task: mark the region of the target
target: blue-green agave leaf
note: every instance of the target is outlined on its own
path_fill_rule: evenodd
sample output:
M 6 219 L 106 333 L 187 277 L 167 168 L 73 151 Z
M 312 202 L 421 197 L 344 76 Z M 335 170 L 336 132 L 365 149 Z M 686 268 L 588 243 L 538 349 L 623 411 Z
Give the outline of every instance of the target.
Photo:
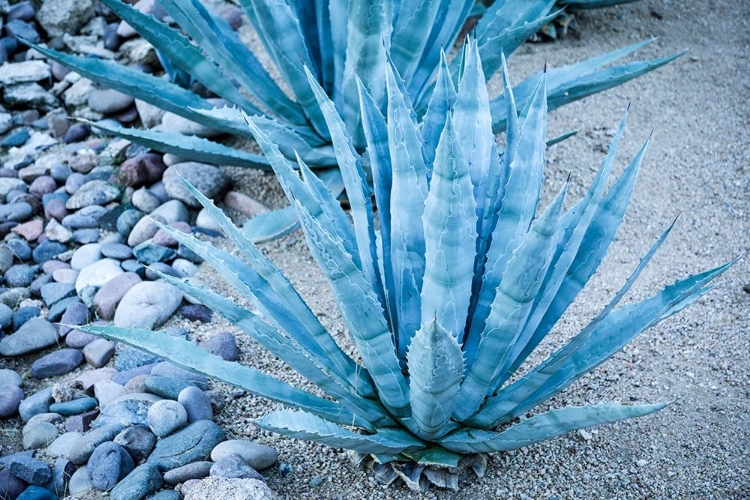
M 255 114 L 260 112 L 257 107 L 238 91 L 234 85 L 216 65 L 206 58 L 197 47 L 191 44 L 189 39 L 167 25 L 158 21 L 153 16 L 144 13 L 119 0 L 103 0 L 103 3 L 122 19 L 133 27 L 158 50 L 162 57 L 166 57 L 170 62 L 183 70 L 200 82 L 207 88 L 228 101 L 240 106 L 245 112 Z
M 377 261 L 374 216 L 371 198 L 372 194 L 366 179 L 366 175 L 362 167 L 359 156 L 355 149 L 342 118 L 337 112 L 334 105 L 314 78 L 308 69 L 306 71 L 308 81 L 314 93 L 329 128 L 334 150 L 340 167 L 347 195 L 350 203 L 356 238 L 356 242 L 360 260 L 362 265 L 361 269 L 377 295 L 381 304 L 385 304 L 384 293 Z
M 208 11 L 198 0 L 161 0 L 160 5 L 166 10 L 209 57 L 234 78 L 262 104 L 277 117 L 298 125 L 306 125 L 305 116 L 299 104 L 295 103 L 282 91 L 265 70 L 252 52 L 242 43 L 237 35 L 224 20 Z
M 208 127 L 241 136 L 249 135 L 244 127 L 229 121 L 202 114 L 198 110 L 213 109 L 213 104 L 201 98 L 194 93 L 160 78 L 128 68 L 114 62 L 66 54 L 26 42 L 31 47 L 55 61 L 73 69 L 81 75 L 97 83 L 129 95 Z
M 474 362 L 468 369 L 453 416 L 462 422 L 479 409 L 485 398 L 494 392 L 496 382 L 507 359 L 510 355 L 525 323 L 554 253 L 556 239 L 559 237 L 558 224 L 567 190 L 567 182 L 552 202 L 524 236 L 509 262 L 496 293 L 479 342 Z
M 438 447 L 432 447 L 414 452 L 402 452 L 402 454 L 417 463 L 423 465 L 434 465 L 440 467 L 458 467 L 460 461 L 462 457 L 460 454 L 457 454 Z
M 492 426 L 512 419 L 564 389 L 610 357 L 639 334 L 670 315 L 679 311 L 685 304 L 693 301 L 708 291 L 704 286 L 734 264 L 730 263 L 679 281 L 646 300 L 625 306 L 601 317 L 600 315 L 566 345 L 521 379 L 503 389 L 495 396 L 488 399 L 480 412 L 469 421 L 469 425 Z
M 528 228 L 535 213 L 539 198 L 543 175 L 546 134 L 546 114 L 545 81 L 544 74 L 537 87 L 534 99 L 526 118 L 520 128 L 518 136 L 518 145 L 508 147 L 515 154 L 511 159 L 496 224 L 493 230 L 478 298 L 464 346 L 464 350 L 467 354 L 467 368 L 471 367 L 486 319 L 507 264 Z
M 289 206 L 279 210 L 275 210 L 258 215 L 246 221 L 243 227 L 243 233 L 252 241 L 257 244 L 274 240 L 293 232 L 299 228 L 299 220 L 297 216 L 296 211 L 293 207 Z
M 557 0 L 533 0 L 522 2 L 495 1 L 490 6 L 478 21 L 475 28 L 477 40 L 481 46 L 489 40 L 496 37 L 501 33 L 508 30 L 536 20 L 547 15 L 555 4 Z M 507 55 L 513 52 L 503 46 L 503 51 Z M 486 58 L 486 53 L 481 52 L 482 59 Z
M 390 54 L 399 73 L 405 81 L 411 81 L 427 44 L 435 19 L 443 0 L 401 0 L 398 14 L 394 20 L 393 32 L 391 36 L 391 43 Z
M 417 332 L 410 344 L 407 356 L 410 379 L 410 400 L 413 421 L 417 424 L 418 436 L 428 441 L 433 441 L 445 434 L 451 417 L 463 375 L 463 354 L 455 335 L 445 329 L 434 319 L 428 319 Z
M 305 114 L 318 134 L 327 139 L 327 128 L 320 109 L 316 104 L 316 100 L 314 95 L 306 81 L 303 65 L 317 71 L 305 40 L 300 22 L 294 11 L 285 0 L 241 0 L 243 4 L 251 3 L 255 14 L 254 19 L 257 30 L 263 33 L 268 51 L 285 80 L 292 89 Z
M 386 78 L 388 98 L 387 109 L 387 125 L 390 162 L 392 173 L 389 206 L 391 216 L 390 225 L 390 254 L 384 258 L 384 267 L 390 266 L 394 280 L 394 291 L 398 331 L 397 344 L 399 359 L 404 360 L 409 341 L 421 324 L 420 293 L 425 266 L 425 238 L 421 215 L 428 193 L 425 164 L 422 151 L 422 138 L 417 127 L 417 122 L 399 76 L 390 63 L 386 69 Z
M 270 166 L 264 157 L 217 143 L 200 137 L 132 128 L 127 128 L 82 120 L 96 130 L 104 131 L 111 135 L 124 138 L 141 145 L 166 153 L 170 153 L 182 158 L 189 158 L 194 161 L 226 166 L 253 168 L 264 170 L 271 170 Z
M 358 416 L 368 429 L 372 429 L 379 425 L 392 425 L 392 421 L 380 404 L 370 399 L 364 399 L 354 392 L 353 386 L 342 382 L 338 376 L 332 372 L 325 360 L 315 358 L 291 335 L 282 333 L 266 323 L 255 314 L 238 306 L 231 300 L 204 288 L 190 284 L 189 280 L 186 281 L 155 271 L 158 276 L 188 294 L 199 300 L 205 305 L 229 320 L 267 350 L 324 391 Z
M 197 345 L 180 337 L 174 337 L 162 332 L 155 332 L 147 329 L 125 328 L 92 324 L 76 328 L 88 333 L 119 342 L 165 359 L 182 368 L 212 377 L 242 388 L 254 395 L 276 401 L 294 408 L 299 408 L 325 419 L 345 425 L 349 425 L 360 420 L 340 404 L 311 394 L 249 367 L 233 362 L 226 361 L 219 357 L 211 354 Z
M 279 299 L 284 302 L 290 313 L 298 319 L 304 328 L 287 329 L 306 349 L 314 354 L 320 359 L 332 363 L 332 368 L 338 375 L 347 380 L 352 387 L 357 387 L 359 391 L 365 388 L 358 387 L 363 382 L 366 386 L 371 383 L 366 372 L 344 353 L 278 267 L 269 259 L 232 223 L 230 219 L 207 198 L 188 182 L 183 180 L 185 185 L 243 254 L 257 272 L 278 295 Z M 368 396 L 374 395 L 371 386 L 367 392 Z M 323 184 L 322 189 L 327 190 Z
M 603 403 L 580 407 L 570 406 L 533 416 L 518 423 L 501 432 L 495 432 L 473 429 L 462 429 L 440 440 L 440 445 L 449 450 L 460 453 L 488 453 L 512 450 L 527 446 L 562 435 L 575 430 L 630 418 L 635 418 L 650 414 L 665 407 L 665 403 L 629 406 L 613 403 Z
M 357 84 L 357 78 L 360 79 L 376 102 L 382 103 L 385 95 L 385 83 L 383 77 L 386 65 L 386 52 L 383 45 L 389 41 L 393 23 L 392 0 L 358 0 L 349 2 L 348 10 L 347 37 L 342 86 L 342 115 L 346 124 L 350 127 L 349 131 L 356 145 L 365 145 L 362 131 Z M 342 22 L 342 19 L 332 19 L 333 23 Z
M 570 245 L 562 249 L 560 255 L 553 263 L 553 273 L 545 279 L 547 288 L 541 298 L 528 329 L 534 331 L 524 349 L 515 361 L 513 366 L 518 366 L 547 334 L 562 315 L 598 268 L 615 236 L 627 208 L 648 143 L 648 140 L 642 147 L 621 176 L 609 190 L 603 200 L 592 203 L 593 215 L 583 215 L 590 220 L 582 219 L 573 230 L 573 236 L 569 239 Z M 606 165 L 610 160 L 605 159 L 601 183 L 608 174 L 608 169 Z
M 321 225 L 298 201 L 294 200 L 311 253 L 323 271 L 333 291 L 346 325 L 377 387 L 380 398 L 393 416 L 406 416 L 408 412 L 408 386 L 401 372 L 392 335 L 389 329 L 381 303 L 361 270 L 356 266 L 340 241 L 324 229 Z
M 313 414 L 301 411 L 280 410 L 258 419 L 254 423 L 263 429 L 283 435 L 324 444 L 331 447 L 351 449 L 362 453 L 373 454 L 395 455 L 408 450 L 416 450 L 425 447 L 425 443 L 416 439 L 406 432 L 397 428 L 385 428 L 372 435 L 358 434 L 343 428 Z
M 476 242 L 476 228 L 477 218 L 469 167 L 459 144 L 452 118 L 449 114 L 437 151 L 429 193 L 425 203 L 423 219 L 424 226 L 426 263 L 421 295 L 421 316 L 424 322 L 435 317 L 440 325 L 458 338 L 463 334 L 467 319 L 472 286 L 474 259 L 465 257 L 474 255 Z
M 457 97 L 455 87 L 446 58 L 445 53 L 441 51 L 440 65 L 434 90 L 429 101 L 422 123 L 422 135 L 425 142 L 424 151 L 428 173 L 428 181 L 431 176 L 431 171 L 435 156 L 435 152 L 449 112 L 453 110 Z

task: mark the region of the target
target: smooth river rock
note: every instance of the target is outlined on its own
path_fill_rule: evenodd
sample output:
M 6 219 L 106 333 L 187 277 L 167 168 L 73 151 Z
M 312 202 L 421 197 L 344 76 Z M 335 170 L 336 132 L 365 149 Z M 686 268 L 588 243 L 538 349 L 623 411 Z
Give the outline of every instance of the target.
M 126 328 L 145 328 L 154 329 L 161 325 L 172 316 L 182 302 L 183 295 L 176 287 L 163 282 L 141 282 L 132 287 L 124 296 L 117 307 L 114 317 L 115 326 Z

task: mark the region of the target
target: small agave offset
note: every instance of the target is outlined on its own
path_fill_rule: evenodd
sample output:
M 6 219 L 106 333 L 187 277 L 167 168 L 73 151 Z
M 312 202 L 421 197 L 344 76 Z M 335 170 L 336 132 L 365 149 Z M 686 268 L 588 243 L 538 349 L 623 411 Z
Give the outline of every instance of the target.
M 646 148 L 645 144 L 617 180 L 607 189 L 624 126 L 624 119 L 587 195 L 565 211 L 566 184 L 552 202 L 537 215 L 543 176 L 546 129 L 545 75 L 540 78 L 521 120 L 503 67 L 508 117 L 507 146 L 502 155 L 495 145 L 488 99 L 477 43 L 469 42 L 463 52 L 460 78 L 456 87 L 444 57 L 421 129 L 399 75 L 392 63 L 385 68 L 387 103 L 384 115 L 361 84 L 358 89 L 374 189 L 369 188 L 360 158 L 334 105 L 308 71 L 308 79 L 330 133 L 351 206 L 352 224 L 337 200 L 302 160 L 298 161 L 302 176 L 250 117 L 247 122 L 297 212 L 311 252 L 328 280 L 360 359 L 351 359 L 322 325 L 280 270 L 207 198 L 187 185 L 237 246 L 245 260 L 165 225 L 162 229 L 202 257 L 259 310 L 259 315 L 215 292 L 164 274 L 164 279 L 235 323 L 237 327 L 320 388 L 327 397 L 317 396 L 250 368 L 221 360 L 187 341 L 146 330 L 91 325 L 85 330 L 154 353 L 178 365 L 239 386 L 252 393 L 290 406 L 255 421 L 263 429 L 367 455 L 379 476 L 389 482 L 400 476 L 411 488 L 424 489 L 431 483 L 457 490 L 459 469 L 469 467 L 482 474 L 485 454 L 524 447 L 581 428 L 645 415 L 663 408 L 665 404 L 627 405 L 612 403 L 566 407 L 528 415 L 534 409 L 606 360 L 642 331 L 677 312 L 710 290 L 709 283 L 732 263 L 680 280 L 639 303 L 618 305 L 672 228 L 671 224 L 641 260 L 619 292 L 589 324 L 541 363 L 513 376 L 550 331 L 599 266 L 623 219 Z M 372 200 L 377 204 L 377 224 Z

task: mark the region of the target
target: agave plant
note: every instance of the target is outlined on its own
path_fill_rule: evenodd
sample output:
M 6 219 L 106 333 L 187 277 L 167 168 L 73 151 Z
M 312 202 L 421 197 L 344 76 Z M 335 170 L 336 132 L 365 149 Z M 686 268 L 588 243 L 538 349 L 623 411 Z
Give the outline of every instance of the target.
M 162 224 L 162 229 L 205 259 L 258 310 L 258 314 L 213 291 L 157 272 L 162 278 L 216 311 L 322 390 L 326 397 L 317 396 L 250 368 L 221 360 L 187 341 L 148 330 L 89 325 L 85 330 L 148 351 L 183 367 L 239 386 L 252 393 L 292 407 L 256 420 L 260 428 L 374 457 L 382 477 L 402 476 L 413 488 L 424 488 L 429 482 L 457 489 L 456 467 L 467 462 L 481 473 L 484 464 L 476 455 L 519 448 L 578 429 L 659 411 L 665 404 L 627 405 L 608 403 L 551 409 L 528 417 L 528 413 L 609 358 L 639 333 L 675 313 L 710 290 L 709 282 L 729 267 L 730 263 L 676 282 L 638 304 L 618 305 L 673 227 L 669 225 L 608 304 L 588 325 L 542 362 L 519 371 L 597 269 L 623 219 L 647 145 L 643 146 L 612 186 L 607 188 L 625 123 L 624 117 L 606 158 L 585 197 L 565 210 L 567 183 L 537 216 L 544 166 L 547 102 L 545 73 L 537 82 L 522 120 L 504 70 L 506 114 L 509 118 L 506 149 L 501 155 L 495 144 L 479 44 L 470 42 L 462 56 L 460 79 L 456 86 L 444 56 L 422 129 L 394 61 L 387 60 L 384 77 L 387 106 L 384 116 L 362 82 L 358 83 L 359 104 L 373 177 L 373 192 L 344 121 L 309 67 L 305 74 L 330 135 L 350 201 L 352 222 L 331 193 L 300 157 L 301 176 L 255 119 L 246 116 L 248 126 L 273 168 L 300 220 L 310 250 L 327 279 L 360 359 L 351 359 L 326 330 L 280 270 L 206 197 L 186 183 L 239 249 L 244 259 Z
M 413 98 L 414 111 L 419 118 L 426 113 L 442 48 L 452 47 L 472 9 L 475 0 L 239 0 L 290 94 L 286 93 L 223 19 L 206 9 L 199 0 L 160 0 L 160 4 L 183 31 L 173 28 L 119 0 L 101 0 L 106 6 L 136 29 L 156 49 L 173 81 L 196 81 L 243 112 L 255 117 L 255 123 L 280 146 L 281 151 L 290 159 L 297 153 L 312 168 L 337 166 L 328 129 L 301 67 L 306 66 L 333 102 L 353 135 L 356 148 L 364 147 L 357 83 L 359 78 L 380 108 L 385 109 L 386 91 L 382 77 L 386 63 L 382 45 L 388 46 L 393 62 L 405 81 L 405 88 Z M 37 46 L 39 51 L 101 85 L 115 89 L 209 127 L 242 137 L 253 137 L 243 122 L 222 115 L 200 112 L 214 108 L 211 103 L 179 85 L 112 62 L 68 54 Z M 508 55 L 557 14 L 554 0 L 510 0 L 487 7 L 475 29 L 487 79 L 499 69 L 501 48 Z M 550 109 L 620 84 L 669 62 L 678 55 L 602 68 L 651 42 L 646 41 L 567 67 L 548 71 L 548 95 Z M 269 168 L 267 161 L 259 156 L 196 137 L 96 125 L 99 128 L 165 152 L 221 165 Z M 493 131 L 503 131 L 506 121 L 504 98 L 500 96 L 491 103 Z M 516 99 L 525 102 L 531 97 L 537 77 L 532 77 L 515 88 Z M 459 57 L 451 66 L 451 75 L 457 75 Z

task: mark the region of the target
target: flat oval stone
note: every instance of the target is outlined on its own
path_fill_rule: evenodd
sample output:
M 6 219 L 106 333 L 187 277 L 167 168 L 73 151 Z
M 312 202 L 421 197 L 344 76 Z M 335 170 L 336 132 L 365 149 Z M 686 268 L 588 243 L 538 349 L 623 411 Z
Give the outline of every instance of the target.
M 86 361 L 89 365 L 95 368 L 99 368 L 105 365 L 115 354 L 115 343 L 102 338 L 99 338 L 86 345 L 83 350 L 83 354 Z
M 93 244 L 87 244 L 82 246 L 75 251 L 70 262 L 71 268 L 79 271 L 85 267 L 101 259 L 102 254 L 101 250 L 102 246 L 101 244 L 91 243 Z
M 122 260 L 128 259 L 132 257 L 132 252 L 131 248 L 127 245 L 120 243 L 107 243 L 102 245 L 101 249 L 101 253 L 106 257 L 113 258 L 113 259 Z
M 54 440 L 48 447 L 46 451 L 46 455 L 54 458 L 61 457 L 68 458 L 70 450 L 83 435 L 81 432 L 66 432 Z
M 34 262 L 38 263 L 42 263 L 47 261 L 66 251 L 67 251 L 67 246 L 59 242 L 47 240 L 37 245 L 32 254 Z
M 57 330 L 54 325 L 45 319 L 39 318 L 32 318 L 25 323 L 15 333 L 0 340 L 0 353 L 4 356 L 19 356 L 46 348 L 56 344 L 58 337 Z
M 94 489 L 89 477 L 88 468 L 84 466 L 76 470 L 71 477 L 68 486 L 68 492 L 71 496 L 83 494 Z
M 208 461 L 197 461 L 166 472 L 164 475 L 164 481 L 168 484 L 173 486 L 191 479 L 201 479 L 209 476 L 211 468 L 215 463 Z
M 12 203 L 5 205 L 0 205 L 0 222 L 8 222 L 12 221 L 17 222 L 22 222 L 28 220 L 33 214 L 33 208 L 29 203 L 21 202 L 16 203 Z
M 234 454 L 238 454 L 254 469 L 259 471 L 270 467 L 276 463 L 278 457 L 276 451 L 271 447 L 250 441 L 244 440 L 229 440 L 221 443 L 214 448 L 211 453 L 211 458 L 215 463 L 227 456 Z
M 18 410 L 22 420 L 25 422 L 29 420 L 36 415 L 48 412 L 51 399 L 52 399 L 52 388 L 48 387 L 37 392 L 23 400 L 19 406 Z
M 239 361 L 239 351 L 236 342 L 235 336 L 230 332 L 225 331 L 217 334 L 207 340 L 203 341 L 199 345 L 204 349 L 210 353 L 218 356 L 227 361 Z
M 179 395 L 183 390 L 192 385 L 189 381 L 182 379 L 151 375 L 144 382 L 144 386 L 147 391 L 161 397 L 173 400 L 178 400 Z
M 8 369 L 0 369 L 0 387 L 11 386 L 15 386 L 20 387 L 22 383 L 21 376 L 15 371 Z M 0 310 L 3 307 L 8 307 L 6 306 L 0 306 Z
M 88 206 L 97 205 L 102 206 L 118 198 L 120 194 L 119 189 L 114 185 L 102 180 L 92 180 L 81 186 L 71 197 L 66 203 L 66 208 L 70 210 L 77 210 Z
M 88 466 L 89 475 L 92 485 L 96 488 L 103 491 L 107 491 L 113 488 L 117 483 L 134 469 L 135 465 L 133 460 L 125 449 L 121 446 L 113 442 L 105 442 L 96 447 L 90 458 Z
M 69 459 L 75 464 L 82 464 L 86 463 L 97 446 L 102 443 L 111 440 L 122 431 L 125 426 L 121 424 L 114 424 L 105 426 L 92 430 L 83 436 L 77 442 L 71 449 Z
M 85 397 L 71 400 L 69 401 L 57 403 L 50 405 L 50 411 L 66 416 L 81 414 L 93 409 L 97 406 L 97 399 L 90 397 Z
M 159 441 L 147 462 L 154 465 L 161 471 L 167 471 L 204 458 L 221 442 L 226 439 L 224 430 L 213 421 L 202 420 L 189 425 L 180 431 Z
M 65 348 L 51 353 L 35 361 L 31 367 L 31 373 L 34 378 L 46 378 L 66 374 L 78 367 L 84 360 L 83 356 L 79 350 L 69 348 Z
M 83 268 L 80 272 L 75 285 L 77 293 L 80 294 L 83 289 L 90 286 L 95 288 L 99 288 L 117 276 L 123 273 L 118 261 L 106 258 L 98 261 Z
M 23 445 L 25 449 L 35 449 L 47 446 L 53 442 L 59 435 L 59 432 L 57 428 L 54 424 L 47 422 L 36 422 L 25 425 L 22 432 L 23 436 Z
M 146 328 L 153 329 L 164 323 L 177 309 L 182 301 L 182 293 L 174 286 L 161 282 L 141 282 L 132 287 L 125 295 L 120 302 L 115 313 L 114 320 L 115 326 L 126 328 Z

